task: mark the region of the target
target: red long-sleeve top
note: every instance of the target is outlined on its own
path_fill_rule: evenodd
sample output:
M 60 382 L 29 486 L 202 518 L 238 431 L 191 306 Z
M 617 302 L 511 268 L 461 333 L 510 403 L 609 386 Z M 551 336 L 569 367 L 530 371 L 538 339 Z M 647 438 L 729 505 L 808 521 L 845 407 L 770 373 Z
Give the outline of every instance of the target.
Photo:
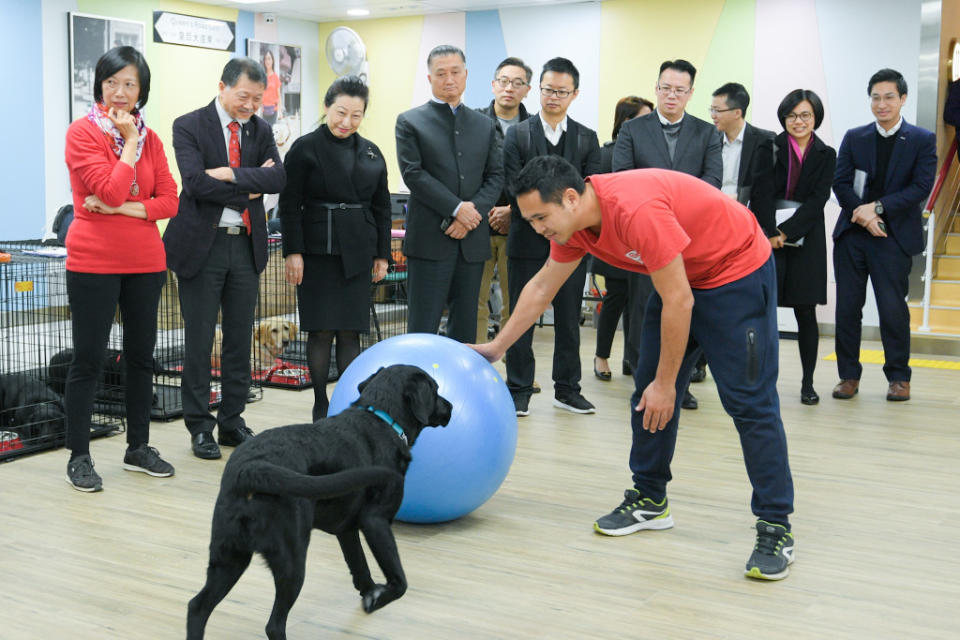
M 66 239 L 67 254 L 66 269 L 74 272 L 93 273 L 144 273 L 165 271 L 166 258 L 156 220 L 175 216 L 178 208 L 177 187 L 169 170 L 162 143 L 156 133 L 148 129 L 136 171 L 127 164 L 120 161 L 111 148 L 108 137 L 93 123 L 86 116 L 72 123 L 67 131 L 65 155 L 70 177 L 75 216 Z M 86 211 L 83 204 L 89 194 L 95 194 L 107 206 L 116 207 L 127 201 L 140 201 L 146 209 L 147 220 L 116 214 L 104 214 Z M 130 190 L 135 178 L 139 188 L 138 196 L 131 195 Z

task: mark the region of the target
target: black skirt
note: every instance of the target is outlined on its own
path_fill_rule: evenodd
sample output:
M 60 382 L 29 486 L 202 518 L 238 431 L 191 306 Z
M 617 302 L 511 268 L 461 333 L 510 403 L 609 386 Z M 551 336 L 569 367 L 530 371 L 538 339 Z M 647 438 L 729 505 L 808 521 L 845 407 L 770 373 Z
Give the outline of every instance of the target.
M 339 330 L 369 332 L 370 312 L 371 276 L 369 269 L 350 279 L 345 278 L 340 255 L 319 255 L 303 254 L 304 268 L 302 285 L 297 286 L 301 331 Z

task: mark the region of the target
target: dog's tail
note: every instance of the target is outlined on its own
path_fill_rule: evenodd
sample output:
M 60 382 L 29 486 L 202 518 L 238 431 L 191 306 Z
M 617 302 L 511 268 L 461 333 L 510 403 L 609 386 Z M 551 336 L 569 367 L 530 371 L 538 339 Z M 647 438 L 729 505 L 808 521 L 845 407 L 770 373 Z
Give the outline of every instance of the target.
M 237 489 L 243 492 L 248 492 L 318 499 L 326 499 L 335 498 L 371 486 L 381 485 L 404 480 L 400 473 L 386 467 L 374 466 L 355 468 L 318 476 L 303 474 L 284 467 L 267 462 L 260 461 L 247 466 L 238 474 Z

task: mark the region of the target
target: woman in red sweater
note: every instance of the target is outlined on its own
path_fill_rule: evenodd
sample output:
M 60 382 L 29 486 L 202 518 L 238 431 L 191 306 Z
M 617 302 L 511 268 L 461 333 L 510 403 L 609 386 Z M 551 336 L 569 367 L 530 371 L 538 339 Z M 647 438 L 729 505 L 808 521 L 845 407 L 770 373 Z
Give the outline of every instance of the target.
M 101 491 L 102 483 L 89 454 L 90 424 L 96 387 L 118 303 L 123 324 L 123 349 L 128 449 L 124 457 L 124 469 L 143 472 L 156 477 L 172 476 L 175 470 L 148 444 L 157 307 L 165 276 L 165 255 L 156 220 L 175 216 L 178 204 L 177 192 L 159 136 L 145 126 L 142 111 L 149 93 L 150 71 L 142 55 L 131 46 L 113 48 L 101 57 L 95 69 L 94 104 L 86 116 L 72 123 L 67 132 L 65 153 L 72 189 L 75 217 L 67 236 L 66 280 L 72 319 L 74 357 L 66 382 L 67 446 L 71 451 L 66 480 L 78 491 Z

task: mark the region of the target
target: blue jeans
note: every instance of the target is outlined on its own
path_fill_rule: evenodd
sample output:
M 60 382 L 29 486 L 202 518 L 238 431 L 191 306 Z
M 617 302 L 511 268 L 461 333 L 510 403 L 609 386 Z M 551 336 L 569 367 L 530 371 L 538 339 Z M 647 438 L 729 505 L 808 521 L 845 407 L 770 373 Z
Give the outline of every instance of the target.
M 691 335 L 700 346 L 687 350 L 676 381 L 677 398 L 673 416 L 663 430 L 652 434 L 642 428 L 643 412 L 632 411 L 633 443 L 629 459 L 635 486 L 643 495 L 659 502 L 666 494 L 666 485 L 671 480 L 670 465 L 674 451 L 683 392 L 702 349 L 710 365 L 724 409 L 732 418 L 739 434 L 747 471 L 753 488 L 751 507 L 757 518 L 789 526 L 788 516 L 793 510 L 793 488 L 777 389 L 779 339 L 776 310 L 777 287 L 775 267 L 772 256 L 764 265 L 745 277 L 714 289 L 693 289 L 694 303 L 691 320 Z M 634 373 L 636 388 L 631 400 L 631 410 L 637 405 L 644 390 L 654 380 L 660 355 L 662 299 L 655 291 L 648 301 L 640 339 L 640 357 Z

